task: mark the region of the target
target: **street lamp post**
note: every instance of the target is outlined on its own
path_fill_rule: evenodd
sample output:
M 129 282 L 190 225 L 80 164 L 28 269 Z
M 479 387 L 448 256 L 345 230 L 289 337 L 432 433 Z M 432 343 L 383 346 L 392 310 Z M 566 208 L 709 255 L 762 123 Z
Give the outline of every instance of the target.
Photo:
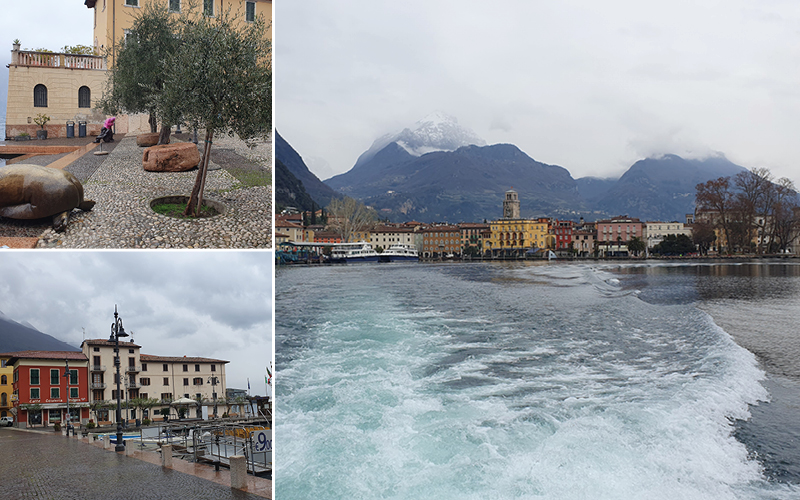
M 116 388 L 117 386 L 116 397 L 117 401 L 116 416 L 117 426 L 115 451 L 125 451 L 125 446 L 122 437 L 121 414 L 121 408 L 120 385 L 121 379 L 120 372 L 119 337 L 128 337 L 123 328 L 122 320 L 119 316 L 115 304 L 114 321 L 111 326 L 111 334 L 109 340 L 115 342 L 114 353 L 115 353 L 114 362 L 116 369 Z
M 212 394 L 214 402 L 214 415 L 213 413 L 214 418 L 217 418 L 217 405 L 216 386 L 218 379 L 216 376 L 210 376 L 209 381 L 212 385 Z
M 69 391 L 70 373 L 69 369 L 68 360 L 65 360 L 65 369 L 64 376 L 66 380 L 66 389 L 65 393 L 66 399 L 66 420 L 67 418 L 66 427 L 66 436 L 69 437 L 70 433 L 70 428 L 71 422 L 69 404 Z

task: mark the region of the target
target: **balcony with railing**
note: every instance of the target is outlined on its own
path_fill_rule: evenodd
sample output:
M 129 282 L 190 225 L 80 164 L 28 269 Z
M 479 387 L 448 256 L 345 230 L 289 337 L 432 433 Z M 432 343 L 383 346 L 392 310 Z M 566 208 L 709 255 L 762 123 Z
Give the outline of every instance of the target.
M 139 389 L 141 388 L 141 384 L 137 382 L 133 381 L 128 381 L 126 385 L 125 385 L 127 389 Z
M 90 369 L 91 369 L 92 372 L 102 372 L 106 371 L 106 366 L 104 365 L 91 365 Z
M 94 390 L 101 390 L 106 388 L 106 384 L 101 382 L 92 382 L 91 385 L 91 389 Z
M 126 372 L 129 373 L 137 373 L 141 372 L 141 366 L 131 365 L 130 365 L 126 367 Z
M 105 59 L 103 56 L 75 54 L 46 52 L 13 50 L 11 66 L 36 67 L 58 68 L 86 70 L 107 70 Z

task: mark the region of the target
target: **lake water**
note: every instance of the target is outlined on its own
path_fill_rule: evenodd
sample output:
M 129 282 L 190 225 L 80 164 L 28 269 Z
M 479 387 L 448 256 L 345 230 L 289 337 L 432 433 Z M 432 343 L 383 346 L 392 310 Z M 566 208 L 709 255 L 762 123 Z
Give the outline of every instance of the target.
M 796 318 L 800 311 L 800 265 L 571 264 L 514 264 L 474 263 L 280 268 L 276 277 L 276 498 L 506 499 L 513 498 L 779 499 L 800 497 L 797 444 L 798 348 Z

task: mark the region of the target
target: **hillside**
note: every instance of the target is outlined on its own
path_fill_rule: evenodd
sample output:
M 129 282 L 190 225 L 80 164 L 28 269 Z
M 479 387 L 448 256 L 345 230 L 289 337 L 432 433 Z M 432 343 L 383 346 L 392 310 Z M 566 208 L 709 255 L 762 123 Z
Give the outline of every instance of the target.
M 276 186 L 280 186 L 286 190 L 282 195 L 283 199 L 303 199 L 303 192 L 298 190 L 295 181 L 299 181 L 307 194 L 316 202 L 317 206 L 323 207 L 327 206 L 332 198 L 342 196 L 321 181 L 307 167 L 301 157 L 276 130 L 275 151 L 276 164 L 280 161 L 286 169 L 276 169 Z M 285 172 L 291 172 L 295 179 L 287 178 Z
M 659 158 L 650 158 L 638 161 L 627 170 L 620 179 L 592 204 L 594 208 L 613 215 L 626 214 L 645 220 L 683 221 L 687 213 L 693 212 L 695 204 L 696 184 L 722 176 L 734 176 L 745 168 L 734 164 L 723 157 L 714 157 L 701 160 L 688 160 L 675 155 L 665 155 Z
M 27 350 L 68 351 L 78 351 L 78 348 L 58 340 L 50 335 L 40 332 L 31 326 L 17 322 L 0 312 L 0 352 L 11 352 Z
M 564 168 L 535 161 L 515 146 L 507 144 L 487 146 L 464 146 L 452 152 L 435 152 L 416 157 L 409 154 L 395 143 L 390 143 L 359 168 L 359 172 L 349 172 L 326 181 L 347 195 L 355 197 L 376 208 L 382 216 L 395 220 L 415 219 L 426 222 L 435 221 L 475 221 L 499 217 L 503 193 L 512 187 L 520 194 L 522 215 L 528 217 L 582 208 L 575 181 Z

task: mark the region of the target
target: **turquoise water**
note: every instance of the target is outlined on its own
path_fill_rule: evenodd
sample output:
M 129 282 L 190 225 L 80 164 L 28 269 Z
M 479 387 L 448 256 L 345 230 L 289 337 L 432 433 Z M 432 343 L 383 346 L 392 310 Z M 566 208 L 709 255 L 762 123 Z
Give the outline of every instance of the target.
M 617 266 L 545 264 L 481 264 L 318 267 L 279 269 L 276 279 L 276 498 L 506 499 L 511 498 L 606 498 L 691 499 L 798 498 L 797 487 L 772 480 L 745 440 L 737 439 L 737 422 L 750 419 L 752 405 L 771 398 L 765 387 L 766 375 L 755 355 L 742 347 L 701 307 L 703 300 L 684 281 L 658 288 L 659 276 L 640 272 L 620 273 Z

